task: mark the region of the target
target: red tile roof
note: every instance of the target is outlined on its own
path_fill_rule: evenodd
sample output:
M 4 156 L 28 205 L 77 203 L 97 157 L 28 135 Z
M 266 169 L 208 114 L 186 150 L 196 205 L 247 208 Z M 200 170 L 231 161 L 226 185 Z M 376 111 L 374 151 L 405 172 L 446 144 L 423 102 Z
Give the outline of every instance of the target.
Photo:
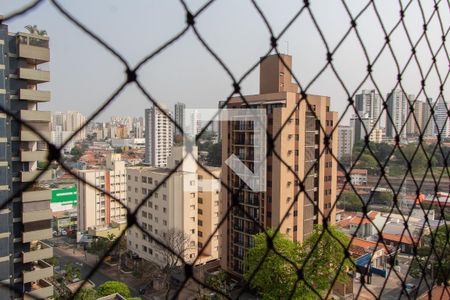
M 408 232 L 404 231 L 403 235 L 397 234 L 383 233 L 382 235 L 384 240 L 399 242 L 403 244 L 406 244 L 413 245 L 417 242 L 411 238 L 408 233 Z

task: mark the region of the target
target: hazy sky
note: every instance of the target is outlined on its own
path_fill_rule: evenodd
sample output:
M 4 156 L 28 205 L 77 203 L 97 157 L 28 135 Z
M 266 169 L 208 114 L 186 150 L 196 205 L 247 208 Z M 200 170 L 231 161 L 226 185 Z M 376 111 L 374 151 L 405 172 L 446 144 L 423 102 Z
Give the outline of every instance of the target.
M 35 24 L 47 31 L 50 37 L 51 57 L 51 83 L 41 87 L 52 90 L 52 103 L 41 108 L 60 111 L 76 110 L 88 115 L 113 92 L 125 78 L 123 65 L 105 49 L 85 34 L 56 10 L 52 3 L 46 2 L 29 13 L 8 22 L 10 31 L 24 31 L 24 25 Z M 133 66 L 142 58 L 181 30 L 185 25 L 185 13 L 179 1 L 79 1 L 61 1 L 62 5 L 82 23 L 101 36 Z M 216 108 L 218 101 L 226 98 L 231 92 L 231 80 L 221 67 L 205 50 L 190 29 L 183 37 L 149 62 L 139 72 L 139 78 L 153 97 L 170 108 L 178 101 L 185 102 L 188 107 L 203 108 Z M 269 48 L 269 32 L 249 0 L 216 0 L 196 21 L 199 32 L 229 67 L 236 77 L 241 77 Z M 279 49 L 293 56 L 293 71 L 303 85 L 308 84 L 326 62 L 326 49 L 308 13 L 303 13 L 281 39 Z M 367 62 L 356 35 L 353 31 L 333 57 L 333 64 L 351 95 L 366 75 Z M 335 0 L 316 0 L 311 5 L 311 9 L 332 50 L 350 27 L 350 19 L 341 1 Z M 127 88 L 98 119 L 105 120 L 114 115 L 144 116 L 143 110 L 151 105 L 133 85 Z M 384 36 L 372 6 L 357 20 L 357 27 L 372 61 L 384 43 Z M 264 12 L 277 35 L 302 6 L 304 1 L 273 1 L 257 1 Z M 347 94 L 330 68 L 308 89 L 309 93 L 331 96 L 332 109 L 341 113 L 347 104 Z M 397 71 L 390 51 L 387 47 L 373 68 L 374 77 L 384 96 L 396 83 Z M 406 13 L 405 21 L 411 40 L 415 43 L 422 32 L 423 22 L 418 0 L 410 5 Z M 411 48 L 401 24 L 391 39 L 392 48 L 402 69 L 410 55 Z M 399 19 L 400 5 L 398 1 L 384 0 L 375 2 L 388 32 Z M 421 80 L 419 69 L 414 59 L 403 75 L 403 84 L 408 93 L 418 94 Z M 428 34 L 431 50 L 436 51 L 441 43 L 442 32 L 436 15 L 428 27 Z M 432 61 L 429 46 L 423 38 L 417 49 L 423 73 L 427 72 Z M 259 69 L 256 69 L 243 83 L 243 94 L 254 94 L 258 92 Z M 437 98 L 439 82 L 436 70 L 432 71 L 426 83 L 427 96 Z M 438 68 L 444 80 L 450 67 L 448 57 L 442 48 L 437 57 Z M 439 6 L 444 30 L 448 30 L 450 23 L 450 8 L 447 0 L 441 0 Z M 1 14 L 5 15 L 23 5 L 27 1 L 1 0 Z M 355 0 L 346 2 L 353 15 L 360 11 L 366 1 Z M 421 1 L 427 20 L 435 4 L 431 1 Z M 187 1 L 193 12 L 206 1 Z M 448 98 L 450 85 L 446 82 L 444 95 Z M 361 88 L 374 88 L 369 80 Z M 445 45 L 450 49 L 450 35 Z

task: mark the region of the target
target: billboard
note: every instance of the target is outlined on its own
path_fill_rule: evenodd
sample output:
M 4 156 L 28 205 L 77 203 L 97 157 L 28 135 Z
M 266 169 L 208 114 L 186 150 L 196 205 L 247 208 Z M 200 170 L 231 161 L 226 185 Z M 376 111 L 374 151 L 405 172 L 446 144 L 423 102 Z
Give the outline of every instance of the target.
M 50 205 L 53 212 L 70 210 L 74 208 L 76 208 L 77 202 L 77 190 L 76 186 L 73 186 L 73 187 L 61 189 L 53 189 L 52 192 L 51 205 Z

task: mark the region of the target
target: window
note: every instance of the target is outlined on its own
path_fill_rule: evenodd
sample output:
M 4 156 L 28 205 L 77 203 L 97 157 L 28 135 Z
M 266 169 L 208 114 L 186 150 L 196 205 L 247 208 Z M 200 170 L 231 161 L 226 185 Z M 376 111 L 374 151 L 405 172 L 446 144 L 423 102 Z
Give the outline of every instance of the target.
M 155 210 L 158 210 L 158 205 L 155 205 Z
M 195 180 L 191 180 L 190 182 L 190 186 L 194 186 L 195 184 Z
M 167 211 L 165 207 L 163 209 L 164 214 L 165 213 L 167 212 Z
M 147 189 L 146 188 L 142 188 L 142 194 L 145 195 L 147 194 Z
M 167 196 L 164 194 L 163 193 L 162 198 L 163 200 L 167 200 Z
M 152 184 L 153 181 L 151 177 L 148 177 L 147 180 L 148 183 L 151 184 Z
M 146 217 L 145 218 L 147 217 L 147 212 L 143 211 L 142 212 L 142 217 Z
M 150 200 L 148 203 L 148 207 L 151 208 L 153 208 L 153 204 Z
M 203 204 L 203 198 L 199 197 L 198 199 L 198 203 L 201 204 Z
M 198 231 L 198 236 L 200 237 L 204 236 L 203 235 L 202 231 Z
M 163 225 L 166 226 L 167 226 L 167 221 L 165 220 L 163 220 Z
M 202 209 L 198 209 L 198 214 L 201 215 L 203 214 L 203 210 Z
M 192 229 L 191 232 L 193 234 L 195 234 L 195 229 Z
M 154 198 L 158 198 L 158 193 L 154 193 Z
M 198 225 L 200 226 L 204 225 L 203 224 L 202 220 L 198 220 Z
M 135 181 L 138 182 L 138 176 L 135 176 Z
M 153 219 L 153 215 L 150 213 L 149 212 L 148 217 L 151 221 Z
M 190 244 L 191 247 L 195 247 L 195 241 L 191 241 Z M 192 255 L 192 254 L 191 253 L 191 255 Z
M 131 175 L 128 175 L 127 178 L 129 180 L 131 180 Z

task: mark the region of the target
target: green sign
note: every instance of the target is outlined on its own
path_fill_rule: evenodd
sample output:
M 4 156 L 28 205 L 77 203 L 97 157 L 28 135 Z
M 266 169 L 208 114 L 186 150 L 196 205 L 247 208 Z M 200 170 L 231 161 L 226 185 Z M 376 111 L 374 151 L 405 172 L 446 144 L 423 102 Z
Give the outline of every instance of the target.
M 65 205 L 69 204 L 76 205 L 77 203 L 77 190 L 76 186 L 74 186 L 70 188 L 60 189 L 56 189 L 52 190 L 52 196 L 51 203 Z

